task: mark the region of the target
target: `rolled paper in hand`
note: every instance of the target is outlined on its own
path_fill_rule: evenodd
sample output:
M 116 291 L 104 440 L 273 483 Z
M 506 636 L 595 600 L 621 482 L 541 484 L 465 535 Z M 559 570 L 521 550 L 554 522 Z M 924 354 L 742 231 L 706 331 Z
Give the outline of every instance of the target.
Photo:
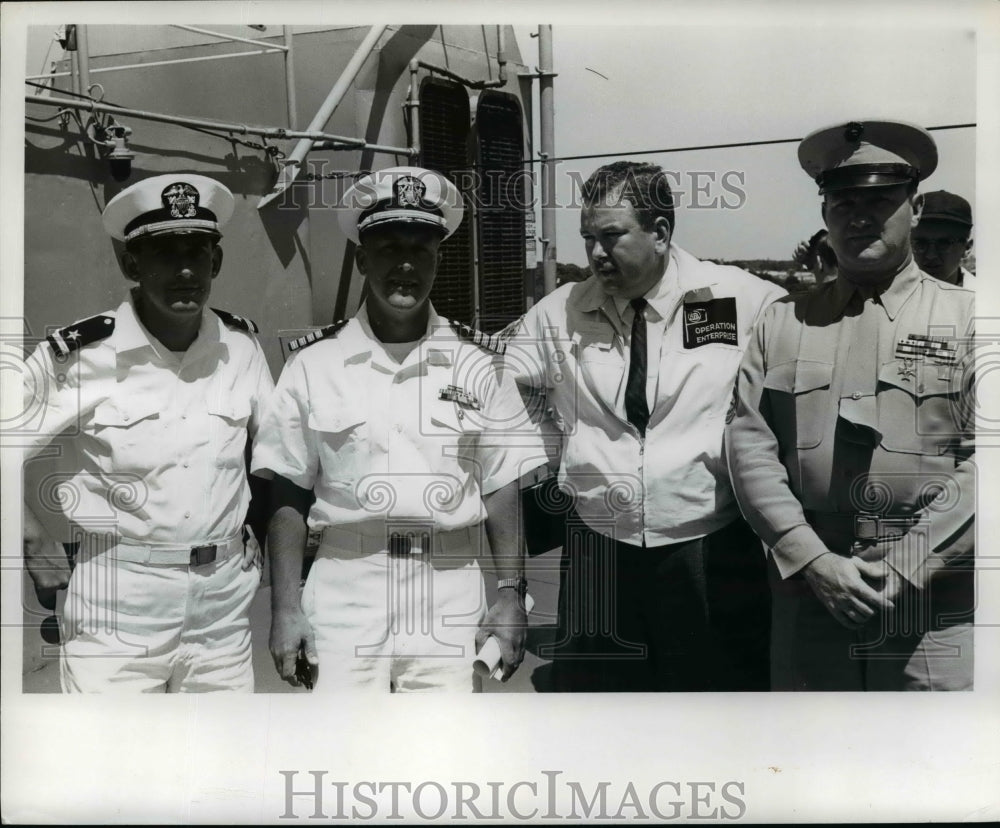
M 501 680 L 503 675 L 502 656 L 499 643 L 495 636 L 490 635 L 479 650 L 473 663 L 473 669 L 480 676 L 490 676 L 497 680 Z M 530 594 L 525 594 L 525 607 L 526 613 L 530 613 L 534 604 L 534 600 Z

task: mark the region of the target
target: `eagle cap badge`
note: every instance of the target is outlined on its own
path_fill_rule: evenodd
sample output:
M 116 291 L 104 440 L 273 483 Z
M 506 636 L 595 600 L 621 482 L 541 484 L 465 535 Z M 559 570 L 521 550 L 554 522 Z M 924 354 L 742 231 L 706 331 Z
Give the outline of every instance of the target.
M 169 209 L 172 219 L 195 218 L 200 196 L 197 189 L 192 185 L 186 182 L 176 182 L 164 189 L 161 195 L 164 208 Z
M 422 204 L 426 190 L 426 185 L 416 177 L 410 176 L 401 176 L 394 184 L 394 199 L 397 207 L 410 208 L 419 208 Z

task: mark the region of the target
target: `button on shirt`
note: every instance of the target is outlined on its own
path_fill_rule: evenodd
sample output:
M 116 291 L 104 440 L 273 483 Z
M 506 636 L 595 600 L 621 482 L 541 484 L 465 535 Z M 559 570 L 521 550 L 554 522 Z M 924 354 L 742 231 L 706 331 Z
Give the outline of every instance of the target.
M 399 362 L 373 335 L 365 307 L 333 336 L 315 343 L 292 355 L 280 376 L 270 413 L 255 442 L 252 468 L 256 472 L 269 470 L 317 496 L 308 516 L 309 528 L 348 527 L 363 534 L 383 532 L 386 520 L 415 521 L 448 531 L 478 525 L 485 517 L 481 496 L 497 490 L 545 462 L 544 446 L 536 426 L 530 421 L 511 377 L 498 369 L 499 357 L 460 338 L 432 309 L 427 331 L 421 341 Z
M 251 334 L 230 328 L 206 308 L 196 340 L 183 354 L 172 353 L 142 326 L 130 295 L 112 314 L 116 323 L 111 335 L 59 359 L 45 342 L 30 355 L 25 387 L 25 410 L 37 410 L 28 456 L 34 456 L 55 437 L 66 455 L 58 459 L 65 517 L 91 530 L 114 526 L 122 539 L 152 545 L 192 545 L 229 538 L 241 529 L 250 498 L 244 455 L 248 435 L 254 436 L 273 383 L 262 350 Z
M 788 578 L 826 550 L 807 522 L 804 511 L 923 516 L 928 520 L 929 547 L 914 555 L 915 544 L 897 545 L 885 558 L 899 573 L 921 587 L 932 570 L 971 549 L 974 506 L 974 440 L 970 394 L 973 360 L 970 351 L 974 303 L 973 292 L 932 279 L 911 262 L 881 294 L 867 294 L 842 277 L 799 299 L 775 303 L 764 315 L 740 368 L 736 413 L 727 431 L 727 452 L 734 486 L 748 520 L 769 548 L 782 575 Z M 929 336 L 945 339 L 944 346 L 901 346 L 900 341 Z M 943 501 L 933 502 L 937 491 L 945 492 Z
M 634 545 L 656 546 L 702 537 L 732 522 L 739 514 L 721 457 L 723 426 L 737 368 L 752 327 L 763 307 L 785 292 L 781 288 L 736 268 L 702 262 L 672 243 L 665 275 L 647 294 L 647 399 L 651 415 L 644 440 L 626 418 L 625 403 L 631 326 L 634 312 L 626 299 L 606 295 L 595 277 L 562 287 L 533 307 L 524 317 L 515 337 L 508 343 L 508 362 L 521 384 L 543 392 L 561 433 L 560 486 L 576 495 L 576 510 L 590 528 Z M 735 345 L 720 340 L 685 348 L 685 303 L 731 298 L 736 302 Z

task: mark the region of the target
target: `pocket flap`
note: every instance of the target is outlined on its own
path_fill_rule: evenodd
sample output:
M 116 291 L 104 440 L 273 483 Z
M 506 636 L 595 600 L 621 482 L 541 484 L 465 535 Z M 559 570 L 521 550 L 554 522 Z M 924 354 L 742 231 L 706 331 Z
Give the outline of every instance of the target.
M 962 375 L 960 370 L 956 368 L 919 361 L 895 359 L 882 365 L 879 372 L 879 382 L 904 390 L 918 398 L 933 396 L 956 394 L 960 392 Z
M 792 360 L 774 366 L 768 369 L 763 382 L 763 386 L 768 389 L 797 394 L 829 386 L 831 382 L 834 364 L 825 362 L 802 360 Z
M 482 432 L 484 412 L 476 410 L 463 408 L 456 403 L 449 401 L 437 401 L 428 411 L 430 423 L 437 428 L 456 434 Z
M 244 422 L 249 418 L 251 411 L 250 401 L 246 399 L 233 398 L 219 401 L 209 406 L 208 413 L 236 422 Z
M 130 399 L 114 400 L 108 400 L 95 407 L 93 421 L 96 425 L 104 427 L 129 427 L 135 423 L 149 418 L 158 417 L 162 406 L 158 401 L 145 396 L 138 396 Z
M 363 424 L 367 420 L 360 412 L 347 409 L 337 410 L 310 410 L 307 420 L 309 428 L 315 431 L 333 433 L 345 431 Z

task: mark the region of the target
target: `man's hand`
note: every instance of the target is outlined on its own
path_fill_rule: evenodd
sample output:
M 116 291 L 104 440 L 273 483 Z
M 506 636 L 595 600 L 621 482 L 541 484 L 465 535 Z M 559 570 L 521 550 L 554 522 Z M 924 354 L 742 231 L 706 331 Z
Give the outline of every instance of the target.
M 242 571 L 248 571 L 252 568 L 256 566 L 262 578 L 263 558 L 263 553 L 252 529 L 249 524 L 244 526 L 244 537 L 246 538 L 243 555 L 242 566 Z
M 56 604 L 56 592 L 67 587 L 71 576 L 71 568 L 63 545 L 52 538 L 27 506 L 24 510 L 23 543 L 23 551 L 26 567 L 32 579 L 37 598 L 42 607 L 54 611 Z
M 905 580 L 896 570 L 892 568 L 886 560 L 871 561 L 862 573 L 862 577 L 877 591 L 886 599 L 892 602 L 896 601 L 903 587 Z
M 319 661 L 315 646 L 314 632 L 300 608 L 273 610 L 270 634 L 269 649 L 280 677 L 293 686 L 298 686 L 302 683 L 296 674 L 296 663 L 300 650 L 304 653 L 306 659 L 311 666 L 317 666 Z
M 491 634 L 497 638 L 500 647 L 503 667 L 502 681 L 506 681 L 517 669 L 523 660 L 526 635 L 527 618 L 522 601 L 514 589 L 500 589 L 497 600 L 489 610 L 476 635 L 475 644 L 478 651 Z
M 859 628 L 877 613 L 894 609 L 892 601 L 884 594 L 871 586 L 870 582 L 880 582 L 885 579 L 884 562 L 868 562 L 856 557 L 848 558 L 829 552 L 816 558 L 802 570 L 804 577 L 819 599 L 839 623 L 850 629 Z

